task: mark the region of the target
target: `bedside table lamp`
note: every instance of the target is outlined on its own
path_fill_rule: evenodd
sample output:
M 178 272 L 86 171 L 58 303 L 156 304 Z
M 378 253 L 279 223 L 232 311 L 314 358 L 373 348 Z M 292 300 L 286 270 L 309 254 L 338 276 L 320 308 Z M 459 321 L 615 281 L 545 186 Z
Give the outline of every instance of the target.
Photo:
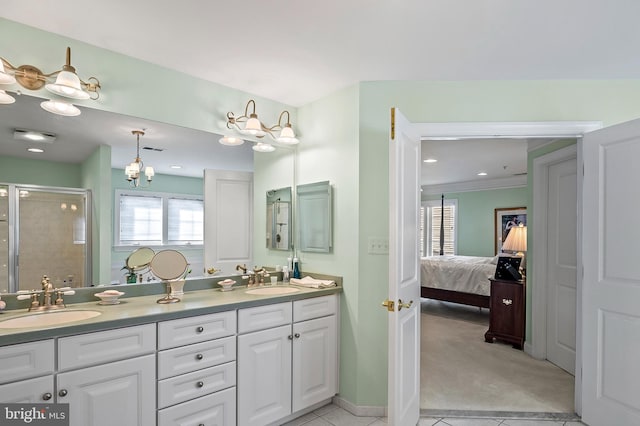
M 527 227 L 522 224 L 518 224 L 520 225 L 511 228 L 503 244 L 502 249 L 504 251 L 511 251 L 516 252 L 516 256 L 522 257 L 521 269 L 524 276 L 525 266 L 525 254 L 523 253 L 527 251 Z

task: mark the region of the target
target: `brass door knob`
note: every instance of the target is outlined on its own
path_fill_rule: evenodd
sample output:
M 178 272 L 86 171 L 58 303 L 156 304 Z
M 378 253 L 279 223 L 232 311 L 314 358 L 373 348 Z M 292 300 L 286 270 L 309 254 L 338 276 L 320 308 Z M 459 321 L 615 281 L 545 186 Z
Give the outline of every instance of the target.
M 398 302 L 398 308 L 399 312 L 402 308 L 410 308 L 413 302 L 413 300 L 412 300 L 407 303 L 403 303 L 401 299 L 399 299 Z

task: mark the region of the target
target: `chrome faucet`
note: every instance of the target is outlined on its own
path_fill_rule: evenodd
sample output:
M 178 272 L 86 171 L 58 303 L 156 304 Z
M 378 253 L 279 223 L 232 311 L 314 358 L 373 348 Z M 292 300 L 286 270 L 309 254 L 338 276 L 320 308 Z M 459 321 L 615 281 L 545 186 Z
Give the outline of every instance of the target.
M 22 300 L 31 299 L 28 311 L 41 311 L 58 309 L 62 309 L 66 307 L 62 295 L 74 295 L 76 292 L 69 287 L 58 288 L 54 288 L 48 277 L 44 275 L 41 282 L 42 290 L 28 290 L 18 291 L 17 299 Z M 55 292 L 55 299 L 52 304 L 52 296 Z M 39 295 L 42 294 L 42 301 L 39 300 Z

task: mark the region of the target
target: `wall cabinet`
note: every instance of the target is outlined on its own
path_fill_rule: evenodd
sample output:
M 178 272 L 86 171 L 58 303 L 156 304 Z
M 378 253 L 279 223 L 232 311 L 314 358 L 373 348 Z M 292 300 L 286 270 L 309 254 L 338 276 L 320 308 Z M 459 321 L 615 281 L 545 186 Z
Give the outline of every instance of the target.
M 238 363 L 238 425 L 263 425 L 276 421 L 319 402 L 329 399 L 337 393 L 337 295 L 239 310 Z M 297 319 L 296 312 L 300 312 Z

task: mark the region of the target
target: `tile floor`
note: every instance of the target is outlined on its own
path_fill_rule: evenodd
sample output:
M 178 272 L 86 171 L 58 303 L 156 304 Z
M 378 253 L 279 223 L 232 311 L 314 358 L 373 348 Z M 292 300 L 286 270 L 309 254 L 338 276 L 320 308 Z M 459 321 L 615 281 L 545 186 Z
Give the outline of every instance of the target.
M 358 417 L 353 415 L 347 411 L 333 404 L 329 404 L 310 413 L 285 424 L 287 426 L 388 426 L 387 419 L 383 417 Z M 494 418 L 426 417 L 421 417 L 419 426 L 585 426 L 579 421 L 545 420 L 541 419 L 531 420 L 532 419 Z

